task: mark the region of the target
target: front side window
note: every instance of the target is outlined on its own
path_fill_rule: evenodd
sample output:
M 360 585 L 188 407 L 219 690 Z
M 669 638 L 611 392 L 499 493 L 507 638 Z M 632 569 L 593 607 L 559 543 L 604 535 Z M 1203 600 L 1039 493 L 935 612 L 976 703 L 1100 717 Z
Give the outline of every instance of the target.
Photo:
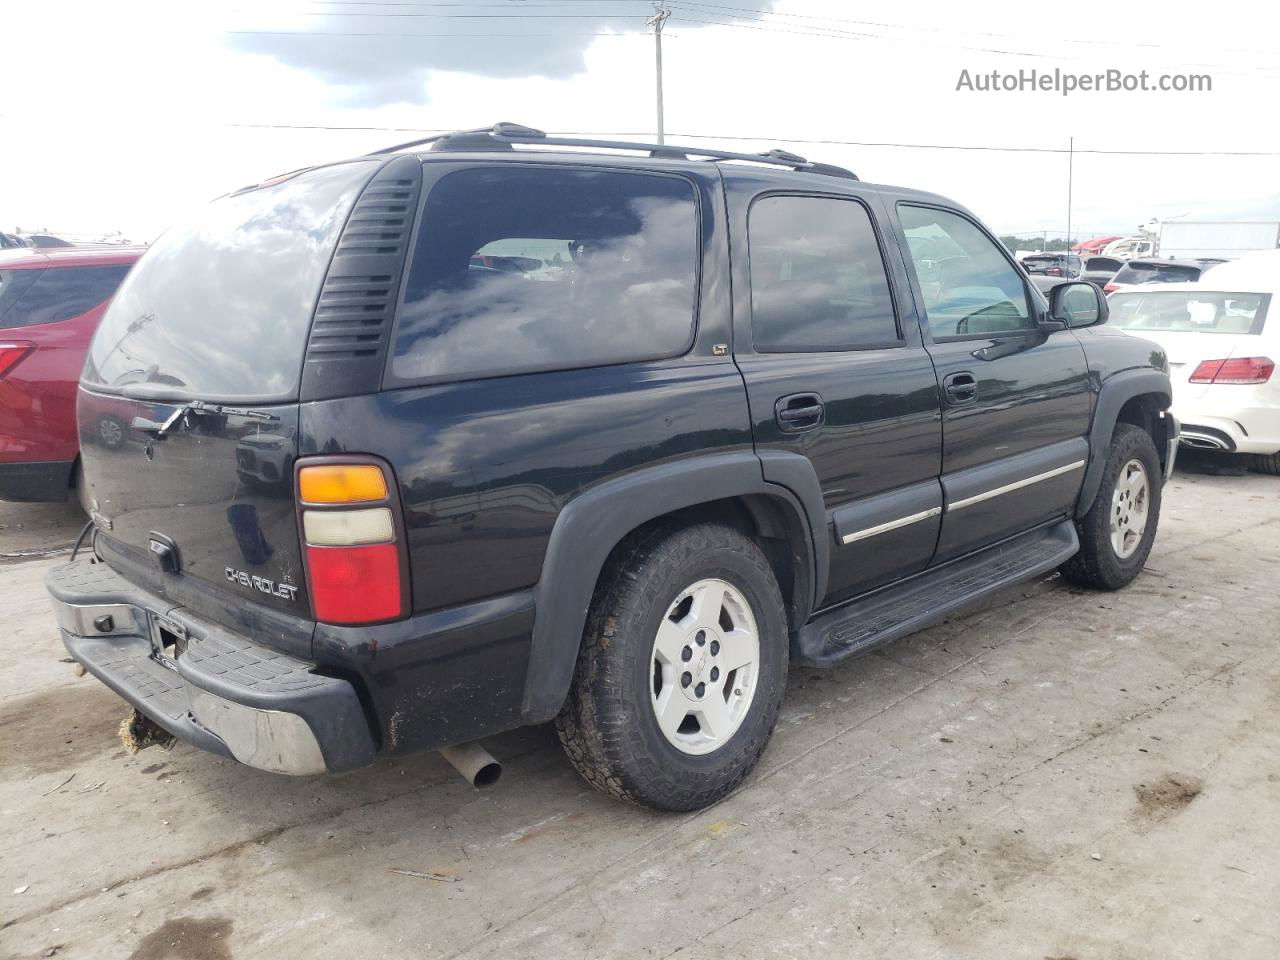
M 889 283 L 877 238 L 866 208 L 855 200 L 816 197 L 770 196 L 755 202 L 750 211 L 749 236 L 753 345 L 758 352 L 811 352 L 868 348 L 896 344 L 900 339 Z
M 44 269 L 35 280 L 28 285 L 5 315 L 1 325 L 7 328 L 56 323 L 80 316 L 110 299 L 129 270 L 129 265 L 59 267 Z
M 445 175 L 428 194 L 398 322 L 390 374 L 395 380 L 454 379 L 584 367 L 669 357 L 686 351 L 692 340 L 697 285 L 698 217 L 693 186 L 683 178 L 651 174 L 511 165 L 458 171 Z
M 1022 274 L 1002 255 L 998 246 L 972 222 L 958 214 L 933 208 L 902 204 L 897 207 L 925 304 L 931 335 L 936 338 L 988 335 L 1026 330 L 1034 327 Z

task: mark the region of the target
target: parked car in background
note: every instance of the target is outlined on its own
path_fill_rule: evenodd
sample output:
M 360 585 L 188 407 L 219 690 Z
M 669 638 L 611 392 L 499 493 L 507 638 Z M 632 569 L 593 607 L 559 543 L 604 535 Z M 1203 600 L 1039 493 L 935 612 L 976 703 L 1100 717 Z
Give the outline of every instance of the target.
M 1079 256 L 1057 253 L 1032 254 L 1023 258 L 1022 263 L 1028 274 L 1070 279 L 1078 277 L 1082 267 L 1082 260 Z
M 1167 260 L 1148 258 L 1128 260 L 1103 288 L 1106 293 L 1112 293 L 1142 284 L 1161 283 L 1185 283 L 1197 281 L 1203 272 L 1213 265 L 1222 263 L 1222 260 Z
M 22 237 L 15 234 L 0 232 L 0 250 L 26 248 L 30 246 Z
M 1140 235 L 1118 239 L 1106 245 L 1101 252 L 1104 255 L 1126 261 L 1138 257 L 1150 257 L 1156 253 L 1157 246 L 1154 238 L 1144 235 Z
M 1124 267 L 1125 261 L 1113 257 L 1097 255 L 1088 257 L 1084 260 L 1082 270 L 1078 278 L 1092 283 L 1101 288 L 1113 280 L 1117 272 Z
M 1280 320 L 1275 317 L 1280 299 L 1280 283 L 1224 284 L 1215 282 L 1211 275 L 1197 283 L 1141 286 L 1109 295 L 1112 326 L 1158 342 L 1168 355 L 1173 392 L 1173 412 L 1182 422 L 1182 445 L 1219 452 L 1252 454 L 1256 469 L 1280 476 L 1280 377 L 1276 376 L 1276 363 L 1280 356 Z
M 1043 299 L 975 215 L 938 195 L 862 182 L 850 172 L 779 151 L 748 156 L 698 148 L 565 140 L 506 123 L 298 171 L 230 194 L 161 237 L 118 292 L 88 351 L 78 402 L 87 488 L 96 505 L 89 555 L 51 569 L 47 580 L 68 652 L 167 734 L 267 771 L 302 774 L 345 769 L 552 720 L 572 763 L 589 783 L 617 797 L 668 810 L 700 809 L 735 789 L 761 757 L 779 714 L 790 662 L 827 667 L 914 631 L 1009 584 L 1059 569 L 1071 582 L 1114 591 L 1140 573 L 1153 541 L 1178 435 L 1164 355 L 1157 345 L 1106 327 L 1106 299 L 1089 283 L 1064 281 Z M 130 441 L 114 448 L 89 441 L 104 410 L 129 424 Z M 486 265 L 532 254 L 517 273 Z
M 1207 266 L 1201 275 L 1200 282 L 1208 282 L 1216 285 L 1241 286 L 1246 289 L 1256 285 L 1264 289 L 1273 289 L 1280 285 L 1280 250 L 1250 253 L 1235 259 Z
M 88 345 L 112 295 L 142 251 L 136 248 L 119 247 L 108 249 L 25 249 L 0 252 L 0 499 L 29 501 L 65 499 L 75 482 L 78 447 L 76 416 L 76 389 Z M 103 420 L 103 442 L 123 442 L 122 423 L 119 419 Z

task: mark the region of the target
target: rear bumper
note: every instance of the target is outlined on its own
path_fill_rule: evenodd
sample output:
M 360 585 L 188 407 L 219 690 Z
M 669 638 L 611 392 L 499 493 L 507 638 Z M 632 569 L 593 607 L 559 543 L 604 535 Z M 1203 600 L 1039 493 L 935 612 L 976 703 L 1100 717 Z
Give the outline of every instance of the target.
M 1164 460 L 1163 481 L 1168 482 L 1174 470 L 1177 454 L 1183 431 L 1182 425 L 1176 416 L 1166 411 L 1162 416 L 1166 423 L 1165 440 L 1166 447 Z
M 373 761 L 376 741 L 352 683 L 314 673 L 312 664 L 280 654 L 134 586 L 101 561 L 83 560 L 53 568 L 45 579 L 68 652 L 121 697 L 171 734 L 196 746 L 269 772 L 304 775 L 354 768 Z
M 59 502 L 68 499 L 73 461 L 41 461 L 37 462 L 0 462 L 0 500 L 27 502 Z
M 1240 410 L 1233 416 L 1217 416 L 1198 411 L 1188 411 L 1182 434 L 1182 443 L 1189 448 L 1228 452 L 1268 454 L 1280 451 L 1280 410 Z

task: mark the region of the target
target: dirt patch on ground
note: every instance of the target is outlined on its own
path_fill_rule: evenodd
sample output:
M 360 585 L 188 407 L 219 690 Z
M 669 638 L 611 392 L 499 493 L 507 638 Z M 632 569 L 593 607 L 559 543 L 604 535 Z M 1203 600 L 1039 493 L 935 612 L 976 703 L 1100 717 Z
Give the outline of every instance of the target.
M 232 920 L 217 917 L 204 919 L 184 917 L 167 921 L 159 928 L 146 936 L 130 956 L 130 960 L 232 960 L 228 939 L 232 926 Z
M 1142 783 L 1135 786 L 1134 790 L 1138 803 L 1136 814 L 1145 820 L 1161 820 L 1166 819 L 1178 813 L 1190 804 L 1202 791 L 1203 785 L 1199 778 L 1184 774 L 1168 774 L 1151 783 Z
M 129 708 L 119 697 L 97 681 L 87 678 L 78 682 L 50 689 L 35 695 L 14 698 L 0 705 L 0 769 L 3 773 L 24 769 L 35 775 L 74 770 L 84 761 L 119 746 L 116 731 Z

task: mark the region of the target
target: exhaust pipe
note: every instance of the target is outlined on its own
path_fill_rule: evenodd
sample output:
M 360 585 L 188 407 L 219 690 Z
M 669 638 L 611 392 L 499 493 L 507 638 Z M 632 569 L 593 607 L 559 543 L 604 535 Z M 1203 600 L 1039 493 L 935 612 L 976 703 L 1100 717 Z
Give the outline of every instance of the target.
M 439 753 L 447 761 L 474 787 L 481 788 L 489 786 L 497 782 L 502 772 L 501 764 L 497 761 L 478 743 L 473 742 L 440 749 Z

